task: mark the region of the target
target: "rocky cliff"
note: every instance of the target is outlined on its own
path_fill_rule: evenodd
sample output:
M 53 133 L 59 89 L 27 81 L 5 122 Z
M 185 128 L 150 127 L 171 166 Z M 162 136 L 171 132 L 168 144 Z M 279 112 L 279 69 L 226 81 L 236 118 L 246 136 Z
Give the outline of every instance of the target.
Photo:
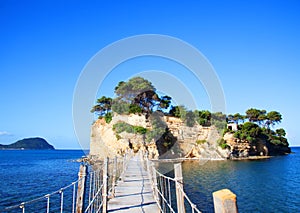
M 227 144 L 230 148 L 230 153 L 231 153 L 229 157 L 235 159 L 242 158 L 248 158 L 260 156 L 260 157 L 264 157 L 278 155 L 282 155 L 287 154 L 291 152 L 291 148 L 284 146 L 279 146 L 273 145 L 263 138 L 257 138 L 254 142 L 250 142 L 246 140 L 242 140 L 237 138 L 235 138 L 233 133 L 226 133 L 223 138 L 226 142 Z
M 188 127 L 180 119 L 175 117 L 163 116 L 160 118 L 165 125 L 167 131 L 160 137 L 156 140 L 147 141 L 144 134 L 137 134 L 125 132 L 125 131 L 117 134 L 113 128 L 116 123 L 123 122 L 135 126 L 139 126 L 150 130 L 154 128 L 151 123 L 145 116 L 133 114 L 129 115 L 121 115 L 115 114 L 111 122 L 107 124 L 104 119 L 99 119 L 93 124 L 91 129 L 90 152 L 90 156 L 97 158 L 106 156 L 121 155 L 129 149 L 132 149 L 136 152 L 141 149 L 148 151 L 150 159 L 164 158 L 168 159 L 173 158 L 192 158 L 215 159 L 226 159 L 229 155 L 228 150 L 223 150 L 218 146 L 217 141 L 220 137 L 215 127 L 203 127 L 197 124 L 192 127 Z
M 226 133 L 223 138 L 229 146 L 231 155 L 230 157 L 235 158 L 246 158 L 250 156 L 268 156 L 269 154 L 269 150 L 267 146 L 266 141 L 260 139 L 255 142 L 250 143 L 246 140 L 242 140 L 234 137 L 232 133 Z

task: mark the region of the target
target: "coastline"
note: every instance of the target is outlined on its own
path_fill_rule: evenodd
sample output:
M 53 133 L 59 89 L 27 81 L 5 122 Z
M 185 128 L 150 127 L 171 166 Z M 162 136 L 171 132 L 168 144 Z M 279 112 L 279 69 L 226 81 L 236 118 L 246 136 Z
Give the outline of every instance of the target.
M 248 157 L 233 158 L 229 159 L 230 160 L 235 161 L 254 160 L 263 160 L 272 158 L 274 156 L 250 156 Z
M 250 156 L 248 157 L 233 158 L 227 159 L 225 158 L 221 159 L 203 158 L 183 158 L 165 159 L 151 159 L 152 162 L 157 163 L 178 163 L 188 161 L 215 161 L 213 162 L 220 161 L 236 161 L 259 160 L 265 160 L 273 158 L 275 156 Z M 103 162 L 100 160 L 95 160 L 88 157 L 83 157 L 75 161 L 80 162 L 88 163 L 92 165 L 95 164 Z

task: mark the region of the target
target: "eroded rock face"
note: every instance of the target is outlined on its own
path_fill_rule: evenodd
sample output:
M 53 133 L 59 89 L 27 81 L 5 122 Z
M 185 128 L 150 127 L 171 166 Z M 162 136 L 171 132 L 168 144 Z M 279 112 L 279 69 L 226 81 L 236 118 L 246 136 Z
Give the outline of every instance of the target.
M 227 150 L 222 150 L 218 145 L 217 141 L 220 137 L 219 133 L 215 127 L 203 127 L 197 123 L 192 127 L 187 126 L 182 122 L 180 118 L 172 117 L 165 116 L 164 119 L 173 135 L 177 138 L 177 144 L 180 150 L 179 157 L 190 158 L 198 158 L 218 160 L 222 160 L 227 158 L 229 154 Z
M 218 131 L 213 127 L 203 127 L 196 123 L 192 128 L 187 126 L 178 118 L 174 117 L 164 116 L 161 118 L 169 130 L 168 136 L 165 135 L 156 141 L 146 142 L 145 140 L 145 136 L 142 135 L 123 132 L 117 135 L 113 130 L 113 125 L 121 121 L 134 126 L 141 126 L 151 130 L 152 127 L 150 121 L 146 119 L 143 115 L 139 116 L 134 114 L 128 115 L 119 115 L 115 114 L 111 122 L 108 124 L 103 120 L 97 120 L 92 126 L 91 130 L 90 153 L 91 156 L 105 157 L 106 156 L 111 157 L 115 155 L 120 155 L 125 154 L 126 150 L 131 149 L 136 152 L 141 149 L 148 150 L 150 158 L 156 159 L 159 158 L 194 158 L 217 159 L 226 159 L 229 155 L 228 150 L 223 150 L 218 146 L 217 141 L 220 137 Z M 167 138 L 169 140 L 174 140 L 171 145 L 163 141 Z
M 112 157 L 118 153 L 126 150 L 127 144 L 121 143 L 123 142 L 118 142 L 115 134 L 112 128 L 113 124 L 106 124 L 105 120 L 103 119 L 99 119 L 101 120 L 98 120 L 93 124 L 91 128 L 90 147 L 90 154 L 91 156 L 95 156 L 106 157 L 104 156 Z
M 223 138 L 227 143 L 230 147 L 231 155 L 231 157 L 240 158 L 246 158 L 250 156 L 268 156 L 269 152 L 268 148 L 267 147 L 266 142 L 262 140 L 258 140 L 257 142 L 253 143 L 248 142 L 248 141 L 235 138 L 232 133 L 226 133 Z
M 116 155 L 122 155 L 129 149 L 133 149 L 131 150 L 137 151 L 144 146 L 145 140 L 142 135 L 123 132 L 117 135 L 113 129 L 113 125 L 119 122 L 124 122 L 134 126 L 141 126 L 145 127 L 145 128 L 149 126 L 145 116 L 133 115 L 135 114 L 129 115 L 121 115 L 115 114 L 111 122 L 107 124 L 104 119 L 99 119 L 93 124 L 91 128 L 90 149 L 90 156 L 96 156 L 102 158 L 107 156 L 112 157 Z M 154 154 L 154 157 L 157 157 L 157 154 Z

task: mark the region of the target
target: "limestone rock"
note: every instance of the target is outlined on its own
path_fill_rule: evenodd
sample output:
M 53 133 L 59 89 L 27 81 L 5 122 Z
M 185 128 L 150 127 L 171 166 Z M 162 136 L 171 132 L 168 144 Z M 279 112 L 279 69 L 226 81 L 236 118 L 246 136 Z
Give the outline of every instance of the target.
M 247 158 L 250 156 L 268 156 L 269 151 L 266 145 L 266 142 L 262 140 L 258 140 L 257 142 L 251 143 L 249 141 L 245 140 L 241 140 L 234 137 L 232 133 L 226 133 L 223 138 L 227 143 L 230 147 L 231 155 L 231 157 L 236 158 Z
M 123 132 L 117 135 L 113 130 L 113 125 L 119 122 L 125 122 L 134 126 L 141 126 L 150 130 L 151 130 L 151 123 L 142 115 L 130 114 L 132 115 L 121 115 L 115 114 L 111 122 L 107 124 L 104 119 L 97 120 L 92 126 L 91 131 L 90 152 L 90 156 L 94 156 L 103 157 L 107 156 L 111 157 L 115 155 L 120 155 L 125 154 L 126 150 L 131 149 L 136 152 L 141 149 L 144 150 L 148 150 L 150 158 L 188 158 L 221 159 L 226 159 L 228 156 L 228 151 L 220 149 L 216 141 L 221 137 L 215 127 L 204 127 L 196 123 L 193 127 L 188 127 L 179 118 L 167 116 L 161 117 L 169 131 L 168 139 L 176 141 L 174 142 L 171 147 L 164 141 L 166 136 L 162 137 L 156 141 L 152 140 L 149 144 L 145 140 L 145 136 L 131 133 Z M 199 141 L 206 142 L 199 145 Z

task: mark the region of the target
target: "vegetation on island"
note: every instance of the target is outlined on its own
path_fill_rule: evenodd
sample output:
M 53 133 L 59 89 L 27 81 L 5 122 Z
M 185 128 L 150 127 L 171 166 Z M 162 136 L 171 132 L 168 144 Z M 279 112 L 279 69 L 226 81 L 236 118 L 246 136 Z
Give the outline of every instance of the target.
M 235 138 L 253 143 L 263 139 L 271 149 L 275 151 L 274 147 L 280 148 L 289 146 L 287 139 L 285 138 L 286 134 L 285 130 L 281 128 L 274 130 L 275 125 L 281 122 L 282 116 L 278 111 L 269 111 L 252 108 L 247 110 L 244 115 L 238 113 L 231 115 L 226 115 L 221 112 L 211 112 L 207 110 L 189 110 L 184 106 L 173 106 L 171 97 L 166 95 L 162 96 L 157 93 L 155 88 L 151 82 L 141 77 L 135 77 L 125 81 L 119 82 L 114 91 L 115 98 L 103 96 L 97 100 L 96 105 L 92 107 L 91 112 L 97 114 L 100 118 L 104 118 L 107 124 L 111 122 L 114 113 L 121 114 L 135 114 L 144 115 L 151 123 L 152 129 L 147 129 L 140 126 L 132 126 L 124 122 L 114 124 L 113 129 L 117 133 L 116 138 L 121 139 L 120 133 L 124 132 L 144 135 L 147 142 L 152 140 L 157 141 L 161 140 L 166 147 L 172 146 L 174 139 L 171 134 L 166 125 L 162 120 L 162 116 L 173 116 L 181 119 L 187 126 L 192 127 L 197 123 L 204 127 L 208 127 L 212 126 L 216 127 L 222 137 L 227 132 L 232 132 Z M 226 142 L 221 138 L 217 141 L 222 148 L 229 148 Z M 237 126 L 237 130 L 233 131 L 227 128 L 228 123 L 235 123 Z M 202 144 L 206 141 L 195 141 L 196 144 Z
M 141 126 L 134 126 L 129 124 L 125 122 L 119 122 L 113 125 L 113 130 L 117 132 L 115 133 L 119 133 L 118 134 L 122 132 L 132 133 L 137 134 L 145 134 L 147 131 L 147 129 Z
M 42 138 L 37 137 L 35 138 L 27 138 L 20 140 L 19 140 L 16 142 L 8 145 L 4 145 L 0 144 L 0 149 L 16 149 L 35 150 L 54 150 L 55 148 L 46 141 L 46 140 Z
M 274 129 L 276 124 L 280 123 L 282 120 L 282 116 L 278 111 L 273 111 L 267 112 L 266 110 L 262 110 L 253 108 L 251 108 L 246 111 L 244 116 L 238 113 L 232 115 L 228 115 L 227 118 L 228 123 L 233 123 L 237 124 L 238 130 L 234 131 L 227 129 L 226 132 L 230 131 L 234 133 L 234 137 L 239 139 L 248 141 L 250 144 L 261 140 L 265 141 L 267 145 L 271 152 L 282 154 L 285 152 L 290 153 L 289 145 L 288 141 L 286 137 L 286 131 L 282 128 Z
M 113 99 L 109 97 L 103 96 L 97 100 L 96 104 L 91 110 L 92 113 L 98 114 L 99 118 L 105 118 L 106 123 L 110 123 L 114 112 L 118 114 L 141 114 L 145 115 L 150 122 L 152 126 L 151 130 L 143 127 L 137 126 L 132 126 L 124 122 L 120 122 L 116 124 L 114 124 L 113 128 L 116 132 L 117 139 L 121 139 L 120 133 L 123 132 L 145 135 L 146 142 L 150 142 L 153 138 L 156 142 L 160 138 L 165 136 L 169 134 L 169 132 L 165 125 L 162 121 L 160 113 L 165 114 L 164 110 L 167 111 L 170 106 L 171 101 L 171 97 L 167 96 L 161 96 L 156 93 L 156 89 L 151 82 L 143 78 L 139 77 L 135 77 L 126 82 L 122 81 L 115 87 L 115 91 L 116 98 Z
M 91 112 L 96 112 L 100 118 L 105 117 L 113 111 L 119 114 L 128 114 L 135 113 L 144 114 L 149 117 L 151 113 L 155 111 L 160 111 L 164 109 L 168 109 L 170 105 L 171 101 L 171 97 L 165 96 L 160 97 L 156 92 L 156 88 L 152 84 L 152 83 L 145 79 L 140 77 L 135 77 L 126 82 L 123 81 L 119 82 L 115 89 L 116 98 L 112 99 L 113 98 L 103 96 L 97 100 L 97 104 L 92 108 Z

